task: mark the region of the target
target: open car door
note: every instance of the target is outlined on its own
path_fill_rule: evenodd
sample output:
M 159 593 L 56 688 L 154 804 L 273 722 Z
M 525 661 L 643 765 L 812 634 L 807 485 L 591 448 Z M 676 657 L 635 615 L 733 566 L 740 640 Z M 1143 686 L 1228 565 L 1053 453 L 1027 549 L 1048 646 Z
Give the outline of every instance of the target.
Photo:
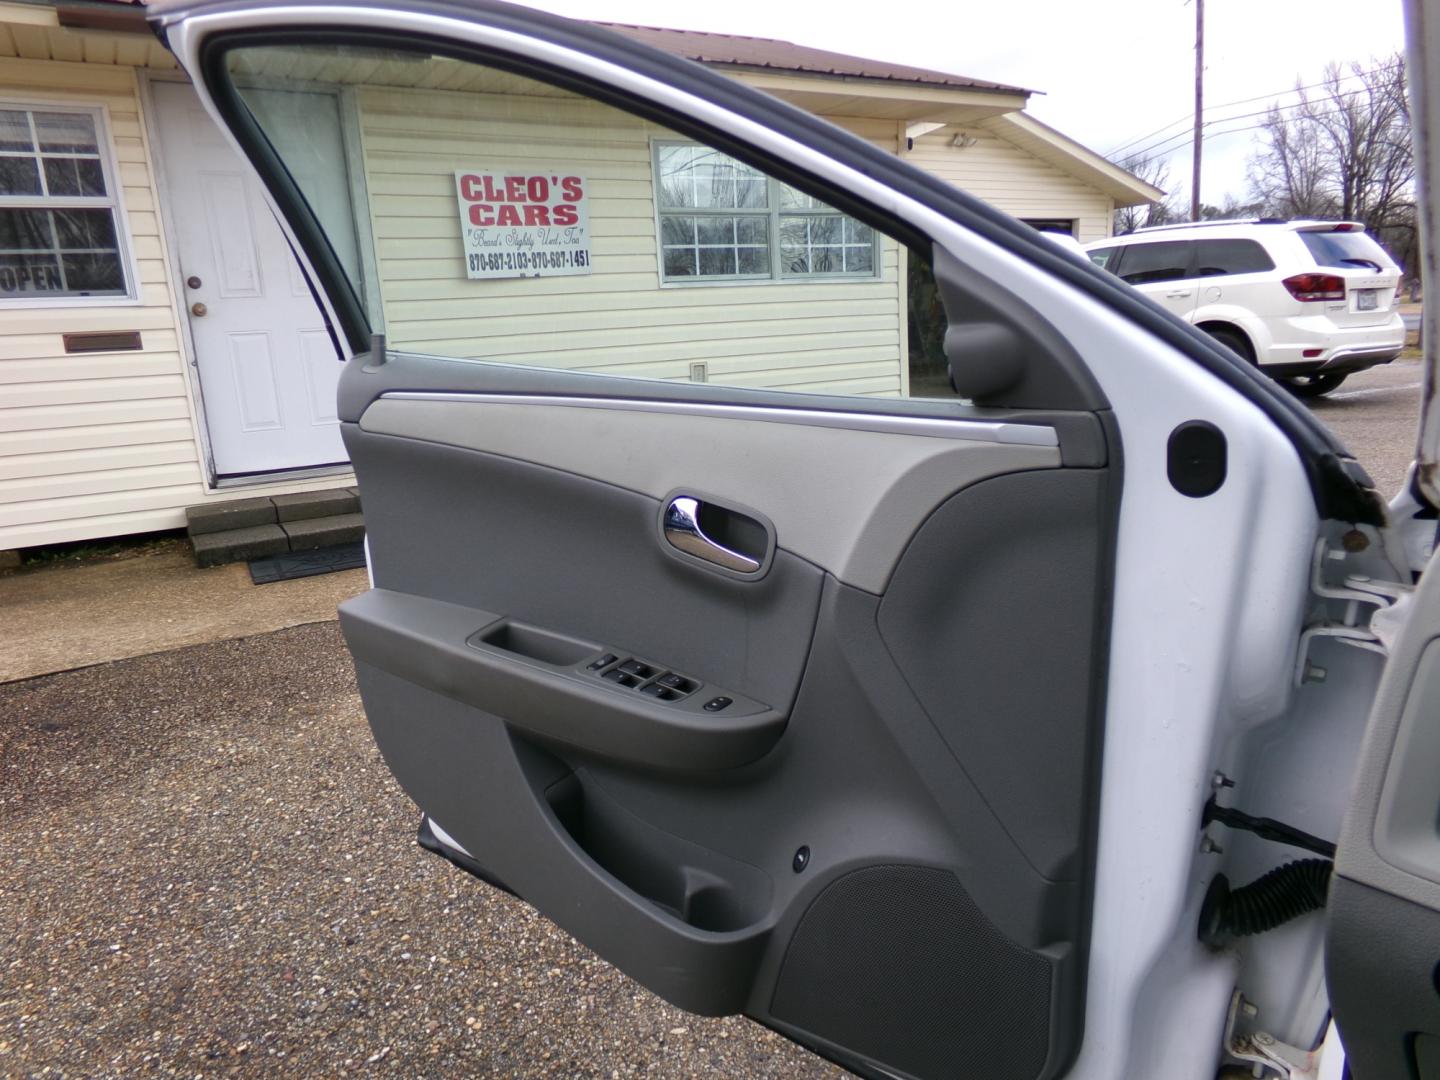
M 157 5 L 151 19 L 259 172 L 328 313 L 345 361 L 338 410 L 364 502 L 374 587 L 340 612 L 367 713 L 385 760 L 423 813 L 422 842 L 538 909 L 650 989 L 696 1013 L 745 1013 L 866 1076 L 1017 1078 L 1213 1075 L 1235 965 L 1197 944 L 1197 827 L 1212 771 L 1245 729 L 1288 709 L 1311 550 L 1325 521 L 1376 525 L 1382 514 L 1362 475 L 1305 411 L 1201 335 L 1021 225 L 902 162 L 887 150 L 710 71 L 603 30 L 504 5 L 419 0 L 400 6 L 208 1 Z M 358 281 L 335 258 L 314 176 L 338 168 L 366 193 L 375 250 Z M 331 140 L 300 138 L 284 94 L 338 87 L 361 143 L 345 162 L 320 159 Z

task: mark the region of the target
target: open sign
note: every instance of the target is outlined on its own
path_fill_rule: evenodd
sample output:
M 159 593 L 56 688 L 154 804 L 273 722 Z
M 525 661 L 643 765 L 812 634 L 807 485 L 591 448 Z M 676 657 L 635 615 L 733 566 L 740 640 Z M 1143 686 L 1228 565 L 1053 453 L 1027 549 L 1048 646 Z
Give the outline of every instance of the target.
M 585 274 L 590 273 L 587 180 L 569 171 L 513 172 L 457 170 L 455 175 L 466 270 L 468 279 Z

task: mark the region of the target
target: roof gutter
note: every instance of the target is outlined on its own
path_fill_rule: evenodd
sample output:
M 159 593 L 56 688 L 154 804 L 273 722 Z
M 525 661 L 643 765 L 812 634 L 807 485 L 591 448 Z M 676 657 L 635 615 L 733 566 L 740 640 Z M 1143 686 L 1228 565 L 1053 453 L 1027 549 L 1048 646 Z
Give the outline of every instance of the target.
M 140 3 L 119 3 L 100 0 L 60 0 L 54 3 L 40 6 L 53 6 L 59 26 L 72 29 L 126 33 L 139 33 L 149 35 L 153 33 L 146 22 L 144 6 Z

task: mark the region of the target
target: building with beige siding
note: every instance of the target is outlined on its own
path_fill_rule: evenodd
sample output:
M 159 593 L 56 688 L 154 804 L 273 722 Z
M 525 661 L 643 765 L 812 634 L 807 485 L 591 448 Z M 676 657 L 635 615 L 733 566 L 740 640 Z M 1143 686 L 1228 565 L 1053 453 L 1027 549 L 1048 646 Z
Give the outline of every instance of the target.
M 344 486 L 350 478 L 332 401 L 338 365 L 322 320 L 257 184 L 130 4 L 0 4 L 0 549 L 182 527 L 186 508 L 222 500 Z M 322 157 L 347 166 L 296 174 L 370 312 L 393 346 L 432 353 L 493 359 L 523 348 L 529 363 L 812 391 L 892 395 L 916 392 L 908 350 L 906 253 L 888 238 L 846 234 L 830 249 L 843 273 L 794 275 L 765 244 L 737 242 L 727 267 L 678 238 L 699 219 L 671 193 L 692 145 L 672 132 L 512 75 L 453 65 L 345 70 L 316 57 L 305 70 L 255 71 L 247 102 L 260 118 L 273 109 Z M 1161 193 L 1027 115 L 1027 90 L 752 38 L 620 26 L 615 28 L 799 104 L 1019 218 L 1087 241 L 1108 235 L 1114 208 L 1157 199 Z M 476 142 L 487 145 L 489 168 L 585 174 L 591 261 L 585 276 L 472 280 L 457 225 L 457 175 L 470 168 Z M 819 220 L 826 207 L 783 210 L 788 193 L 777 190 L 755 204 Z M 643 330 L 618 305 L 646 308 Z M 532 137 L 540 115 L 550 125 L 544 141 Z

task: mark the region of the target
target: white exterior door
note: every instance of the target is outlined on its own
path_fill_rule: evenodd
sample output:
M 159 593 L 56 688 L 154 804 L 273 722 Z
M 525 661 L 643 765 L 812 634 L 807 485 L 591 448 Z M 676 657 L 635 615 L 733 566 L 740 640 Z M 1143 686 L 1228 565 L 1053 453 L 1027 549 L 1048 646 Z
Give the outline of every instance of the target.
M 159 82 L 152 85 L 170 212 L 180 266 L 180 288 L 188 314 L 215 473 L 223 477 L 346 462 L 336 411 L 336 384 L 341 367 L 319 311 L 295 259 L 247 163 L 237 155 L 202 108 L 190 84 Z M 349 184 L 343 172 L 334 175 L 333 203 L 349 214 Z M 300 108 L 339 109 L 333 95 L 305 93 Z M 338 142 L 338 124 L 326 126 Z

